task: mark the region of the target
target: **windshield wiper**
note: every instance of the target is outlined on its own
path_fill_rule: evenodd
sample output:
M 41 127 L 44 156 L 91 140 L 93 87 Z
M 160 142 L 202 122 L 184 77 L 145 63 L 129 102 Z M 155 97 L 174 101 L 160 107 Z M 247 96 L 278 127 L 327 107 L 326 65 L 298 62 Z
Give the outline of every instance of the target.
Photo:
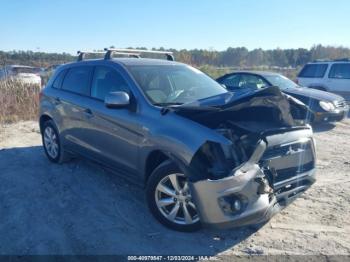
M 159 106 L 163 107 L 170 106 L 182 105 L 184 103 L 174 102 L 166 102 L 164 103 L 154 103 L 153 105 Z
M 168 113 L 171 107 L 172 108 L 174 106 L 179 106 L 183 104 L 184 103 L 174 102 L 167 102 L 163 103 L 153 103 L 153 105 L 162 107 L 161 111 L 160 111 L 162 115 L 164 115 Z

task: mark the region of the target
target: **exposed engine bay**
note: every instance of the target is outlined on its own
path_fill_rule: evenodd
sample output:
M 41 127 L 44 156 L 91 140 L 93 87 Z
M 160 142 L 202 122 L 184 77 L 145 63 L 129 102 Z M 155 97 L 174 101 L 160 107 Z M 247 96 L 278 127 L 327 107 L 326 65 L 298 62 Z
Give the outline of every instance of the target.
M 232 101 L 227 102 L 227 97 L 222 105 L 217 101 L 205 101 L 197 107 L 191 104 L 176 109 L 177 113 L 217 131 L 233 143 L 229 147 L 210 141 L 208 141 L 201 147 L 193 158 L 191 166 L 192 179 L 195 181 L 207 178 L 215 179 L 224 177 L 230 174 L 231 170 L 241 165 L 250 158 L 260 141 L 267 142 L 266 137 L 276 134 L 284 134 L 292 131 L 309 129 L 309 127 L 299 124 L 308 116 L 308 110 L 306 106 L 297 100 L 289 96 L 284 95 L 277 87 L 270 87 L 241 97 L 232 99 Z

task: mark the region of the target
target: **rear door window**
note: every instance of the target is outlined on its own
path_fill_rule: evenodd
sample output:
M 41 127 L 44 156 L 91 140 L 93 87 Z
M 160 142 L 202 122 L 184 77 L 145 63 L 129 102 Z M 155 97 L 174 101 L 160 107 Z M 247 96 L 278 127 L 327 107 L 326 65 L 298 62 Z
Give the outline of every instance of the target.
M 329 74 L 329 78 L 344 79 L 350 79 L 350 63 L 338 63 L 332 65 Z
M 268 86 L 268 85 L 262 78 L 255 75 L 246 74 L 242 74 L 240 78 L 239 84 L 239 88 L 246 89 L 246 88 L 251 89 L 260 89 Z
M 309 64 L 305 66 L 299 74 L 298 77 L 311 78 L 321 78 L 324 76 L 328 66 L 328 64 Z
M 233 74 L 235 75 L 230 75 L 225 78 L 222 81 L 221 79 L 221 83 L 225 85 L 226 87 L 231 88 L 239 88 L 240 76 L 239 74 Z
M 84 95 L 90 95 L 90 82 L 91 78 L 92 68 L 91 66 L 82 66 L 78 67 L 74 67 L 70 69 L 64 78 L 63 82 L 62 89 L 65 90 L 79 94 Z

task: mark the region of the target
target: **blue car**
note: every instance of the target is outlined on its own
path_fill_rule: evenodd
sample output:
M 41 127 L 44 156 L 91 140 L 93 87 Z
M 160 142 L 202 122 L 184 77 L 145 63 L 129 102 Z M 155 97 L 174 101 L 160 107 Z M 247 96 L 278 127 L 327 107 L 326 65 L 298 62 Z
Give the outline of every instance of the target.
M 349 107 L 344 98 L 338 95 L 324 91 L 301 87 L 286 77 L 280 74 L 271 72 L 245 71 L 235 72 L 223 76 L 217 79 L 218 82 L 226 86 L 227 90 L 239 93 L 247 93 L 264 88 L 272 86 L 276 86 L 280 88 L 282 92 L 296 98 L 309 107 L 311 113 L 308 116 L 307 122 L 331 122 L 340 121 L 347 117 Z

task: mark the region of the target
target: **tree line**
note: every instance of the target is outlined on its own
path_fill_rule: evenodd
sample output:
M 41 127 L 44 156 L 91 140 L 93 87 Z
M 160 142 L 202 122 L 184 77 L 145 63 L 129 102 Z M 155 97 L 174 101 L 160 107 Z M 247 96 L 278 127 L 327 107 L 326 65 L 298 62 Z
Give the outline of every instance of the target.
M 280 48 L 269 50 L 258 49 L 250 50 L 244 47 L 230 47 L 223 51 L 196 49 L 189 50 L 185 49 L 180 50 L 170 49 L 174 54 L 176 60 L 196 66 L 200 66 L 207 65 L 217 67 L 257 67 L 261 66 L 274 67 L 272 66 L 297 68 L 311 61 L 319 59 L 333 59 L 350 58 L 350 48 L 330 46 L 315 45 L 309 49 L 302 48 L 294 49 L 280 49 Z M 0 65 L 17 64 L 37 66 L 44 67 L 55 64 L 60 64 L 70 62 L 75 60 L 77 57 L 67 53 L 51 53 L 27 51 L 9 51 L 11 52 L 0 51 Z M 164 48 L 160 48 L 152 50 L 164 50 Z

